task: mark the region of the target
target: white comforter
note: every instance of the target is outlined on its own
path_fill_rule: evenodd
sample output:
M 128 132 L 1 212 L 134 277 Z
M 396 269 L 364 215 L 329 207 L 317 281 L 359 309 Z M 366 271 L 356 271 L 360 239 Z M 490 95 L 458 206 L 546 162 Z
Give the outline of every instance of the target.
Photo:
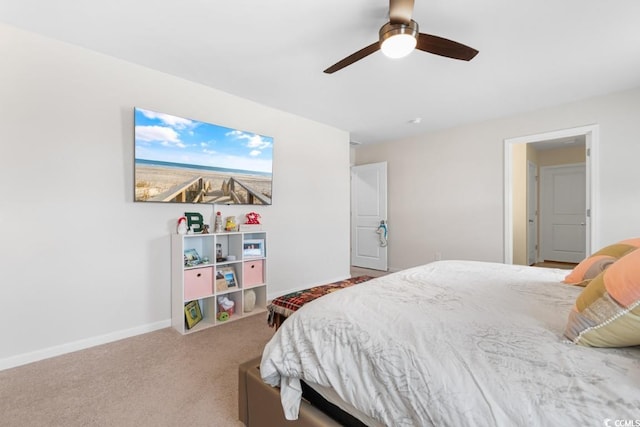
M 307 304 L 287 319 L 266 346 L 262 357 L 261 374 L 266 383 L 281 387 L 282 404 L 288 419 L 296 419 L 300 402 L 300 380 L 334 389 L 343 400 L 367 416 L 367 422 L 390 426 L 530 426 L 573 425 L 593 426 L 612 425 L 617 420 L 640 420 L 640 348 L 614 349 L 584 348 L 571 343 L 562 336 L 569 311 L 581 289 L 559 283 L 567 271 L 467 261 L 440 261 L 386 276 L 330 294 Z

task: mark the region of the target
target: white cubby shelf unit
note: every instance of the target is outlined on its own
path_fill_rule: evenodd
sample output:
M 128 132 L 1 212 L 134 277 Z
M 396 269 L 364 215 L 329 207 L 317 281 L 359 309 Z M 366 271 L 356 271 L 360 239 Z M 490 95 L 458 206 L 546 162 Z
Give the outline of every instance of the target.
M 171 234 L 171 243 L 172 327 L 182 334 L 193 333 L 207 328 L 226 324 L 247 316 L 266 313 L 267 299 L 267 233 L 263 231 L 239 231 L 207 234 Z M 185 314 L 185 305 L 192 301 L 198 301 L 202 318 L 197 324 L 188 329 Z M 225 310 L 219 303 L 219 297 L 225 297 L 234 302 L 233 312 L 218 316 Z M 245 297 L 248 291 L 253 291 L 254 295 L 246 296 L 250 311 L 245 311 Z M 189 258 L 196 254 L 198 258 L 193 263 Z M 250 304 L 255 298 L 255 304 L 251 310 Z

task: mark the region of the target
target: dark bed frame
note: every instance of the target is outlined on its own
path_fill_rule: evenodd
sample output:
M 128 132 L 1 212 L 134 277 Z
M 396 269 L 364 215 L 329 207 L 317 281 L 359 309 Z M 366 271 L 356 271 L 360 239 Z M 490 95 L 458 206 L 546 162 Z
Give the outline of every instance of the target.
M 239 419 L 248 427 L 337 427 L 341 426 L 356 427 L 367 427 L 362 422 L 329 402 L 312 389 L 303 383 L 303 399 L 300 406 L 299 417 L 297 421 L 289 421 L 285 419 L 281 404 L 279 388 L 273 387 L 263 382 L 259 370 L 261 358 L 259 357 L 239 365 L 239 391 L 238 395 L 239 411 Z

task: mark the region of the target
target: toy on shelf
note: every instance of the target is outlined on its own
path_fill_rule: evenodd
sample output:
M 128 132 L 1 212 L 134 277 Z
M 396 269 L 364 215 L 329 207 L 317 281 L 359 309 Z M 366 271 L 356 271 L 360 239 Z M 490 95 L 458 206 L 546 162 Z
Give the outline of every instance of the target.
M 223 232 L 222 219 L 221 213 L 219 210 L 216 214 L 214 222 L 214 233 L 219 233 Z
M 181 235 L 186 235 L 188 231 L 187 222 L 185 221 L 187 221 L 186 217 L 183 216 L 178 219 L 177 228 L 177 233 Z
M 254 212 L 250 212 L 246 214 L 247 219 L 246 224 L 260 224 L 259 220 L 261 217 L 258 213 Z
M 259 219 L 262 217 L 256 212 L 250 212 L 245 215 L 247 219 L 245 223 L 239 226 L 240 231 L 252 231 L 261 230 L 261 225 Z
M 218 296 L 218 300 L 219 310 L 217 316 L 218 320 L 227 320 L 232 314 L 233 316 L 234 310 L 235 302 L 231 300 L 226 296 Z
M 236 226 L 235 217 L 233 216 L 228 216 L 226 219 L 225 231 L 236 231 Z
M 235 304 L 235 302 L 231 300 L 226 296 L 223 295 L 218 297 L 218 303 L 222 309 L 226 311 L 231 310 L 232 310 Z

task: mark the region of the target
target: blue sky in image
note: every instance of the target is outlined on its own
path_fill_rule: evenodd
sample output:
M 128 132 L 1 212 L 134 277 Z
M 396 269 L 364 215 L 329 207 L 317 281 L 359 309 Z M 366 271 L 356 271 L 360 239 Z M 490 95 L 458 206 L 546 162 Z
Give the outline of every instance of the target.
M 140 159 L 245 170 L 272 173 L 273 138 L 202 122 L 137 108 L 135 108 L 135 158 Z

